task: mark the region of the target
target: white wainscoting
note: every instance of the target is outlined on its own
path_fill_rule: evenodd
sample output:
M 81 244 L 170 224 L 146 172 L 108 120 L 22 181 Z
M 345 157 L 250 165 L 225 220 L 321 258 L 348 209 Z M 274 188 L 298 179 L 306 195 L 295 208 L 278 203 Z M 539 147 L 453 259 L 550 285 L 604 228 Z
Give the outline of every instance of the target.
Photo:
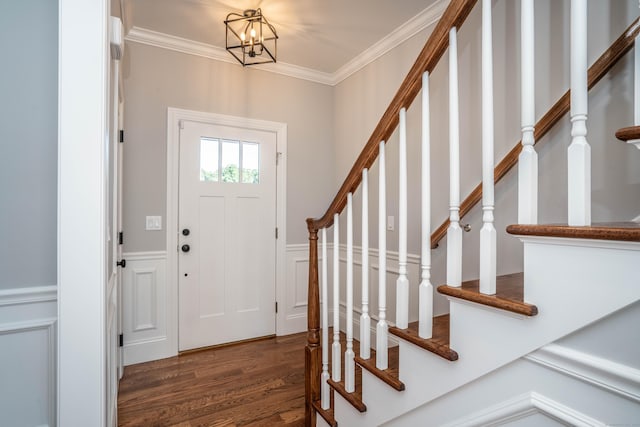
M 286 248 L 286 283 L 284 287 L 279 287 L 285 291 L 278 296 L 277 335 L 285 335 L 302 332 L 307 330 L 307 311 L 308 279 L 309 257 L 308 244 L 288 244 Z
M 286 293 L 279 298 L 279 315 L 283 317 L 277 332 L 282 335 L 306 331 L 307 327 L 307 300 L 309 257 L 307 244 L 292 244 L 287 246 L 286 262 L 287 266 L 286 283 Z M 387 317 L 392 325 L 395 318 L 395 284 L 398 274 L 398 252 L 387 252 Z M 378 319 L 377 315 L 378 309 L 378 249 L 369 249 L 370 302 L 370 313 L 373 320 L 372 325 L 373 336 L 375 339 L 375 323 Z M 361 247 L 354 247 L 354 313 L 354 337 L 359 340 L 359 316 L 361 309 Z M 411 287 L 410 301 L 417 301 L 420 257 L 418 255 L 408 254 L 408 275 L 411 283 L 417 285 Z M 344 312 L 345 306 L 346 245 L 340 245 L 341 302 L 341 329 L 344 329 L 345 316 Z M 328 244 L 329 304 L 331 304 L 333 244 Z M 410 321 L 417 320 L 417 304 L 410 308 Z M 319 283 L 321 283 L 321 242 L 318 246 L 319 258 Z M 332 324 L 332 317 L 330 313 L 329 323 Z M 332 312 L 332 304 L 328 311 Z M 392 345 L 398 343 L 391 340 Z
M 0 291 L 0 426 L 56 426 L 56 352 L 57 296 L 57 286 L 44 286 L 41 287 L 18 288 Z
M 167 297 L 167 289 L 166 266 L 167 258 L 165 250 L 156 252 L 145 252 L 127 253 L 123 255 L 127 263 L 126 268 L 122 269 L 123 290 L 123 306 L 124 364 L 129 365 L 173 356 L 177 354 L 177 336 L 173 337 L 177 319 L 169 318 L 174 311 L 170 309 L 169 304 L 177 304 L 177 301 L 170 301 Z

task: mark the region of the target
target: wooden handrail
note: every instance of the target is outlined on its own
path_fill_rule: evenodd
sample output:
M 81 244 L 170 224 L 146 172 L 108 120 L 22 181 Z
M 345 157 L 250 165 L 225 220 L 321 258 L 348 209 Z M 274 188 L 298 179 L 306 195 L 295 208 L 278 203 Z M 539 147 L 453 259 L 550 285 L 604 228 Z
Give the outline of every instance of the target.
M 346 204 L 347 194 L 356 190 L 361 181 L 362 169 L 371 167 L 378 155 L 378 146 L 381 141 L 387 141 L 397 126 L 399 120 L 398 115 L 401 108 L 408 108 L 422 88 L 422 74 L 426 71 L 432 72 L 449 45 L 448 32 L 453 27 L 460 28 L 478 0 L 452 0 L 443 14 L 419 55 L 379 122 L 329 207 L 324 215 L 318 219 L 307 219 L 308 228 L 318 230 L 332 225 L 334 214 L 341 213 Z
M 362 170 L 371 166 L 377 157 L 379 143 L 388 139 L 399 123 L 398 115 L 401 108 L 408 108 L 422 88 L 422 74 L 426 71 L 432 71 L 448 47 L 448 32 L 453 27 L 460 27 L 466 19 L 477 0 L 451 0 L 448 6 L 406 77 L 372 134 L 325 214 L 319 219 L 307 218 L 307 225 L 309 236 L 309 271 L 307 319 L 308 324 L 307 343 L 305 350 L 305 427 L 316 426 L 316 412 L 312 404 L 320 398 L 320 374 L 321 370 L 320 321 L 319 315 L 320 311 L 317 250 L 318 230 L 332 225 L 334 214 L 341 213 L 346 204 L 347 195 L 358 187 L 361 181 Z
M 590 89 L 600 81 L 618 61 L 624 55 L 633 47 L 635 38 L 640 32 L 640 19 L 636 19 L 623 33 L 597 60 L 588 70 L 588 88 Z M 562 96 L 544 115 L 536 124 L 534 135 L 536 143 L 570 110 L 570 91 L 568 90 Z M 522 146 L 520 140 L 494 168 L 494 182 L 498 183 L 517 163 Z M 469 212 L 482 198 L 482 186 L 480 182 L 461 204 L 459 213 L 461 218 Z M 441 239 L 446 235 L 449 224 L 448 218 L 431 234 L 431 245 L 432 249 L 436 248 Z

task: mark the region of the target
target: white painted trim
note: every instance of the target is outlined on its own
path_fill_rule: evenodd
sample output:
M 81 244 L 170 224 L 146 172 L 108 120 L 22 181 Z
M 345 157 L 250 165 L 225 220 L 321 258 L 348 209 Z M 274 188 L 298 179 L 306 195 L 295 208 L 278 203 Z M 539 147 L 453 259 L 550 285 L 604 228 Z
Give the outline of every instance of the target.
M 624 241 L 588 239 L 560 237 L 540 236 L 516 235 L 516 237 L 526 244 L 531 243 L 546 245 L 554 245 L 576 247 L 582 247 L 606 249 L 612 249 L 631 250 L 640 251 L 640 242 Z
M 58 0 L 58 141 L 57 290 L 58 330 L 57 367 L 57 421 L 55 425 L 69 427 L 84 425 L 103 427 L 106 420 L 106 326 L 105 322 L 106 254 L 106 185 L 108 172 L 105 160 L 109 126 L 108 111 L 110 63 L 109 56 L 109 0 Z
M 129 261 L 135 261 L 158 260 L 165 260 L 167 257 L 167 251 L 146 251 L 142 252 L 131 252 L 123 253 L 123 258 Z
M 279 235 L 276 241 L 276 301 L 284 301 L 286 289 L 286 241 L 287 237 L 286 224 L 287 140 L 288 127 L 285 123 L 182 109 L 169 107 L 167 114 L 167 244 L 167 263 L 166 267 L 167 295 L 168 301 L 172 302 L 167 313 L 167 336 L 172 346 L 178 351 L 178 288 L 177 279 L 178 191 L 179 165 L 179 124 L 181 120 L 192 121 L 264 131 L 268 131 L 276 133 L 277 152 L 279 153 L 276 174 L 276 225 L 279 230 Z M 280 309 L 276 316 L 276 334 L 283 330 L 286 320 L 285 312 Z
M 333 73 L 332 76 L 332 85 L 336 85 L 396 47 L 421 31 L 438 22 L 448 5 L 449 1 L 441 0 L 437 0 L 421 12 L 380 40 Z
M 635 368 L 556 344 L 550 344 L 524 357 L 525 359 L 596 386 L 640 403 L 640 370 Z
M 57 301 L 57 286 L 52 285 L 50 286 L 26 287 L 16 288 L 4 290 L 0 290 L 0 307 L 5 306 L 9 306 L 23 304 L 28 304 Z
M 538 413 L 543 414 L 571 426 L 584 427 L 605 427 L 605 423 L 590 417 L 584 414 L 550 399 L 545 396 L 535 392 L 530 392 L 515 397 L 481 410 L 465 416 L 442 426 L 443 427 L 485 427 L 502 425 L 508 422 L 517 420 Z
M 241 70 L 242 67 L 225 49 L 212 45 L 134 26 L 127 35 L 125 40 L 138 43 L 206 58 L 235 65 Z M 333 85 L 332 74 L 318 71 L 303 67 L 281 62 L 270 64 L 263 64 L 257 69 L 323 84 L 328 85 Z
M 261 65 L 259 70 L 265 71 L 332 86 L 336 85 L 418 33 L 437 22 L 445 11 L 449 1 L 437 0 L 421 12 L 364 51 L 333 73 L 325 72 L 282 62 Z M 126 41 L 138 43 L 233 64 L 242 67 L 224 48 L 135 26 L 129 30 L 125 38 Z
M 56 330 L 57 318 L 39 318 L 37 319 L 13 323 L 0 323 L 0 336 L 9 334 L 31 332 L 31 331 L 44 330 L 47 334 L 47 343 L 48 373 L 47 379 L 48 415 L 48 425 L 55 426 L 56 416 Z

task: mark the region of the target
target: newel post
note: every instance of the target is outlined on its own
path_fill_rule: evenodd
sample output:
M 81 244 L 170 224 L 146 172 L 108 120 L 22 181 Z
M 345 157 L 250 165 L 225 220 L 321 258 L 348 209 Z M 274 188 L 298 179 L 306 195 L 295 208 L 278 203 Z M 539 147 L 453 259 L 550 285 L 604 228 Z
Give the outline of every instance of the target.
M 320 399 L 321 352 L 320 341 L 320 308 L 319 293 L 318 270 L 318 254 L 317 250 L 318 232 L 314 227 L 312 219 L 307 219 L 307 225 L 309 232 L 309 267 L 308 300 L 307 319 L 308 325 L 307 340 L 307 344 L 305 348 L 305 426 L 311 427 L 316 425 L 316 413 L 312 405 L 313 402 Z

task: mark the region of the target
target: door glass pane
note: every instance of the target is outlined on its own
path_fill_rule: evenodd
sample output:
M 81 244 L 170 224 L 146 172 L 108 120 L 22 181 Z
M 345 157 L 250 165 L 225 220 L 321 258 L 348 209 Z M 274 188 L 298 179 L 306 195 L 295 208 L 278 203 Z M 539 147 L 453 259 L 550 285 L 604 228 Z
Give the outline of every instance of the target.
M 240 146 L 239 141 L 222 140 L 222 182 L 233 183 L 239 183 L 239 150 Z
M 200 181 L 206 181 L 219 182 L 219 141 L 215 139 L 209 139 L 201 138 L 200 155 Z
M 243 142 L 242 147 L 242 183 L 259 183 L 260 155 L 260 147 L 258 143 Z

